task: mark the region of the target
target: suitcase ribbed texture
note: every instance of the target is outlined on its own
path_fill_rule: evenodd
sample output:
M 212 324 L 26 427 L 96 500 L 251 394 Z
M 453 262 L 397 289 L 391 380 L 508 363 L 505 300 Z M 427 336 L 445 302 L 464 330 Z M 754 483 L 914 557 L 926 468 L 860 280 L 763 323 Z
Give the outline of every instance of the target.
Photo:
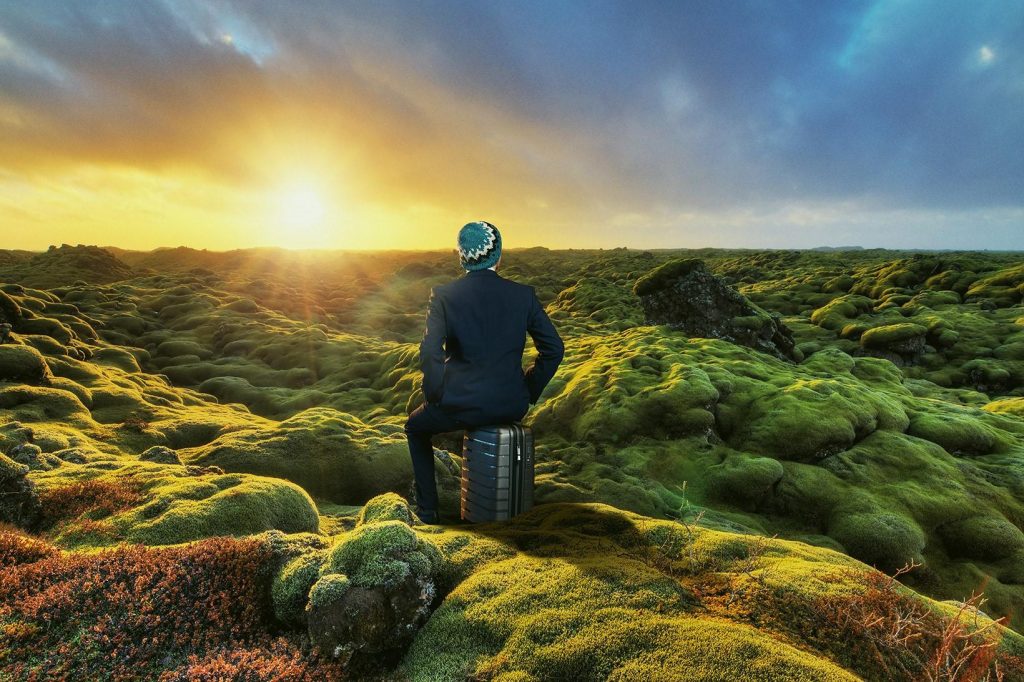
M 519 424 L 480 427 L 467 431 L 464 437 L 461 477 L 461 518 L 471 522 L 506 520 L 532 508 L 534 479 L 533 435 L 531 429 Z

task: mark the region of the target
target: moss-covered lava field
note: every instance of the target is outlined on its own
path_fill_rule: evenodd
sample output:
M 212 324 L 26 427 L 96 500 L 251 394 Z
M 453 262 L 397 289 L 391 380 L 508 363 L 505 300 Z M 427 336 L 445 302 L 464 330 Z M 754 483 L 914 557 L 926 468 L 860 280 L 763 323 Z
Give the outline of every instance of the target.
M 565 342 L 566 358 L 525 421 L 536 437 L 536 507 L 507 523 L 470 525 L 458 518 L 461 431 L 434 440 L 443 525 L 422 525 L 410 511 L 412 472 L 402 424 L 421 399 L 418 351 L 430 288 L 462 274 L 455 253 L 160 249 L 148 252 L 65 244 L 42 253 L 0 250 L 0 322 L 10 325 L 0 362 L 0 679 L 319 680 L 1023 680 L 1024 653 L 1024 254 L 985 252 L 509 249 L 498 273 L 534 287 Z M 727 332 L 697 336 L 677 325 L 648 323 L 653 290 L 660 315 L 686 293 L 678 282 L 696 272 L 701 285 L 720 287 L 744 312 L 714 322 Z M 775 353 L 743 339 L 770 339 Z

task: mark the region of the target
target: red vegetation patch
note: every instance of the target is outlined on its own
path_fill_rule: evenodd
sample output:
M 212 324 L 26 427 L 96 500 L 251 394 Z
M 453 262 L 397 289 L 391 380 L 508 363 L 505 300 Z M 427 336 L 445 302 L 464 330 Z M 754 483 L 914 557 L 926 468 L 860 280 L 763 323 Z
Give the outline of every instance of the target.
M 15 527 L 5 524 L 0 524 L 0 569 L 21 564 L 30 563 L 54 556 L 59 555 L 59 550 L 45 541 L 35 538 Z
M 325 664 L 318 667 L 310 666 L 306 658 L 308 654 L 287 638 L 279 638 L 258 648 L 240 648 L 211 651 L 204 657 L 191 655 L 187 664 L 174 671 L 164 672 L 158 682 L 221 682 L 225 680 L 244 680 L 248 682 L 315 682 L 326 679 L 339 679 L 343 676 L 340 666 Z
M 999 650 L 1005 619 L 992 620 L 980 614 L 978 608 L 985 602 L 979 592 L 963 602 L 954 617 L 944 616 L 929 609 L 922 602 L 906 596 L 898 590 L 897 578 L 918 566 L 912 563 L 890 576 L 876 571 L 848 576 L 862 579 L 864 588 L 859 594 L 845 598 L 823 597 L 816 606 L 817 613 L 828 627 L 824 636 L 834 645 L 842 645 L 841 656 L 860 674 L 883 673 L 887 680 L 949 680 L 957 682 L 1016 680 L 1024 679 L 1024 659 Z
M 93 479 L 44 490 L 39 495 L 41 505 L 44 511 L 42 522 L 42 528 L 52 528 L 64 522 L 75 520 L 87 514 L 90 520 L 97 520 L 140 504 L 144 500 L 143 487 L 138 481 L 128 478 L 116 479 Z
M 182 547 L 148 548 L 138 545 L 121 546 L 93 554 L 65 553 L 0 569 L 0 679 L 69 679 L 151 680 L 166 670 L 181 671 L 178 679 L 308 679 L 337 679 L 338 675 L 305 651 L 303 638 L 295 634 L 293 642 L 273 637 L 269 593 L 271 550 L 268 543 L 254 539 L 213 538 Z M 245 675 L 216 676 L 217 670 L 247 670 Z M 281 677 L 263 677 L 263 670 L 279 670 Z

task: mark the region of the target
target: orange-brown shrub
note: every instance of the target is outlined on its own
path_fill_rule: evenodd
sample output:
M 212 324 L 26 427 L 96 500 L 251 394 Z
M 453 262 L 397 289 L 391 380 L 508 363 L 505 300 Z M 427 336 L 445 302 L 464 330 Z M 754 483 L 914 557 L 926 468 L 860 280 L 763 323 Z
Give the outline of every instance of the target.
M 182 547 L 148 548 L 138 545 L 123 545 L 94 554 L 64 553 L 0 568 L 0 630 L 6 639 L 0 650 L 0 679 L 55 680 L 74 679 L 151 680 L 162 672 L 195 669 L 197 675 L 211 675 L 220 668 L 241 670 L 251 664 L 256 672 L 220 678 L 262 680 L 257 670 L 278 670 L 299 681 L 302 670 L 318 679 L 333 679 L 328 670 L 315 657 L 302 653 L 303 639 L 293 634 L 294 646 L 276 638 L 270 614 L 269 593 L 271 550 L 267 541 L 216 537 Z
M 133 479 L 127 478 L 94 479 L 77 482 L 44 490 L 40 493 L 40 502 L 44 511 L 41 526 L 44 529 L 52 528 L 63 522 L 74 520 L 86 514 L 94 521 L 139 504 L 144 500 L 142 485 Z
M 45 541 L 35 538 L 16 527 L 6 524 L 0 524 L 0 568 L 29 563 L 37 561 L 59 554 L 59 550 Z
M 1024 659 L 999 651 L 1000 634 L 1004 619 L 995 621 L 971 616 L 983 602 L 980 592 L 965 600 L 955 617 L 944 616 L 926 607 L 924 603 L 905 595 L 898 590 L 897 578 L 918 566 L 911 563 L 890 576 L 875 570 L 866 573 L 850 572 L 846 577 L 862 581 L 863 589 L 852 597 L 821 597 L 814 606 L 814 618 L 824 625 L 815 638 L 818 644 L 832 650 L 839 660 L 867 679 L 904 680 L 942 680 L 950 682 L 974 682 L 1024 679 Z
M 289 639 L 282 637 L 255 648 L 222 649 L 208 652 L 204 657 L 190 654 L 188 663 L 173 671 L 166 671 L 159 677 L 159 682 L 221 682 L 225 680 L 253 682 L 316 682 L 327 679 L 341 679 L 343 672 L 339 665 L 327 663 L 310 665 L 309 654 Z

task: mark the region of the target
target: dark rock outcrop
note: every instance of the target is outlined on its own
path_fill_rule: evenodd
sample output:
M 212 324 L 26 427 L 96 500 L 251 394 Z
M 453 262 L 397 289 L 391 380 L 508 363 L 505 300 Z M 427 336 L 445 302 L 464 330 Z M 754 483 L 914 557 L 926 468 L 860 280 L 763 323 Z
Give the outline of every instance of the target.
M 149 448 L 139 455 L 140 461 L 145 461 L 163 464 L 182 465 L 183 463 L 176 451 L 164 446 L 157 445 Z
M 15 446 L 8 451 L 8 457 L 17 464 L 26 466 L 30 470 L 34 470 L 47 471 L 60 466 L 61 462 L 60 458 L 48 453 L 44 453 L 40 447 L 33 443 L 22 443 Z
M 722 339 L 741 345 L 747 346 L 785 360 L 799 360 L 792 334 L 777 315 L 769 313 L 753 303 L 713 274 L 700 259 L 680 259 L 666 263 L 638 279 L 632 291 L 640 298 L 647 324 L 666 325 L 693 337 Z
M 881 326 L 868 329 L 860 336 L 860 344 L 864 354 L 887 359 L 899 366 L 915 364 L 919 361 L 926 348 L 926 340 L 927 328 L 921 325 L 907 322 Z
M 433 544 L 417 535 L 406 522 L 396 519 L 371 522 L 360 525 L 340 540 L 329 552 L 320 573 L 321 577 L 311 588 L 305 612 L 311 641 L 325 655 L 348 662 L 353 658 L 380 655 L 406 647 L 429 616 L 437 593 L 436 578 L 442 564 L 441 554 Z M 412 517 L 407 508 L 403 516 Z
M 24 528 L 33 528 L 40 519 L 41 508 L 34 484 L 26 477 L 30 470 L 28 466 L 19 463 L 4 455 L 0 454 L 0 522 L 12 524 Z

